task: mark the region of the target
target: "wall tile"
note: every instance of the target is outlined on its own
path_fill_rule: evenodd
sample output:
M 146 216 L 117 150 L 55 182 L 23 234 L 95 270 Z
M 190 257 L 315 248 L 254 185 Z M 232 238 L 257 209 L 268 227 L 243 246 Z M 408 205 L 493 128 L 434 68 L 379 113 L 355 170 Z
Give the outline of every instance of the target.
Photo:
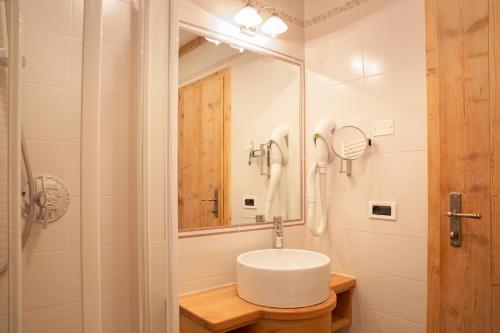
M 80 134 L 80 104 L 75 101 L 73 94 L 70 90 L 43 85 L 26 83 L 23 87 L 24 102 L 23 107 L 23 123 L 25 134 L 27 139 L 67 142 L 79 142 Z
M 102 49 L 102 93 L 107 94 L 114 95 L 123 97 L 136 98 L 136 90 L 137 86 L 136 73 L 137 64 L 134 54 L 131 52 L 104 46 Z
M 137 290 L 138 286 L 137 281 L 137 248 L 136 244 L 128 244 L 124 245 L 108 246 L 101 247 L 101 280 L 102 294 L 104 297 L 114 295 L 121 293 L 126 293 Z
M 415 65 L 398 71 L 390 72 L 364 79 L 365 87 L 365 92 L 363 96 L 364 108 L 366 113 L 380 112 L 426 106 L 426 90 L 425 63 L 423 62 Z
M 34 0 L 26 0 L 23 7 L 24 22 L 26 25 L 35 27 L 60 34 L 71 35 L 72 27 L 72 1 L 64 0 L 48 0 L 44 1 Z
M 166 239 L 165 229 L 167 221 L 166 222 L 165 205 L 165 196 L 161 195 L 149 195 L 149 213 L 148 217 L 149 231 L 149 235 L 150 241 L 158 241 Z
M 100 169 L 101 195 L 124 195 L 135 194 L 136 190 L 135 178 L 136 176 L 136 153 L 135 149 L 130 148 L 106 146 L 101 146 L 100 151 L 101 160 Z
M 105 145 L 135 147 L 137 139 L 136 133 L 137 121 L 137 101 L 124 97 L 119 97 L 111 95 L 102 95 L 101 100 L 101 144 Z
M 133 2 L 126 2 L 118 0 L 105 0 L 103 3 L 102 22 L 103 20 L 103 44 L 105 45 L 128 50 L 133 50 L 137 43 L 138 37 L 138 31 L 136 27 L 139 19 L 139 11 Z
M 155 288 L 167 285 L 166 284 L 166 272 L 167 274 L 166 251 L 165 242 L 152 242 L 150 245 L 150 254 L 149 252 L 150 260 L 149 264 L 150 284 L 150 288 Z
M 102 331 L 108 333 L 135 333 L 139 330 L 138 323 L 137 293 L 133 293 L 129 294 L 124 294 L 102 298 Z
M 72 303 L 81 301 L 82 297 L 82 283 L 81 278 L 82 274 L 81 259 L 81 250 L 73 251 L 68 253 L 70 264 L 70 300 Z
M 407 278 L 420 281 L 426 281 L 427 277 L 426 273 L 427 259 L 426 250 L 427 246 L 427 242 L 426 238 L 407 237 L 392 235 L 336 229 L 330 229 L 333 246 L 331 256 L 334 265 L 346 266 L 396 276 Z
M 79 302 L 75 303 L 71 303 L 70 306 L 70 322 L 71 328 L 70 332 L 73 333 L 81 333 L 83 332 L 82 319 L 82 313 L 81 304 L 82 303 Z
M 416 323 L 424 326 L 426 322 L 426 284 L 422 282 L 405 279 L 364 271 L 359 274 L 359 270 L 356 274 L 358 280 L 355 297 L 358 304 L 365 308 L 379 311 L 379 312 Z M 403 300 L 411 300 L 409 301 L 401 301 Z
M 135 196 L 121 195 L 117 195 L 115 196 L 101 196 L 100 201 L 100 219 L 101 241 L 101 245 L 123 245 L 129 243 L 137 242 L 137 222 L 136 203 L 137 201 Z
M 312 237 L 306 229 L 306 247 L 328 254 L 332 259 L 332 270 L 357 276 L 358 282 L 355 293 L 353 326 L 344 332 L 425 332 L 427 207 L 426 96 L 424 35 L 424 2 L 411 0 L 381 0 L 362 2 L 346 11 L 306 28 L 306 138 L 311 136 L 314 127 L 321 118 L 332 117 L 337 121 L 337 128 L 347 125 L 358 126 L 372 139 L 373 146 L 364 157 L 353 162 L 353 170 L 351 178 L 338 173 L 340 162 L 336 159 L 328 169 L 329 232 L 321 237 Z M 368 204 L 369 200 L 397 202 L 397 221 L 374 220 L 368 217 Z M 346 3 L 343 1 L 305 2 L 306 19 Z M 394 119 L 394 135 L 372 137 L 373 121 Z M 313 145 L 308 141 L 306 153 L 308 167 L 312 162 Z M 347 75 L 356 68 L 361 69 L 361 76 Z M 336 73 L 337 63 L 343 64 Z M 353 59 L 349 69 L 348 59 Z
M 167 318 L 166 311 L 166 292 L 165 288 L 155 288 L 150 290 L 150 316 L 151 314 L 150 328 L 151 332 L 158 332 L 166 330 L 166 316 Z
M 72 42 L 71 38 L 48 32 L 26 26 L 24 29 L 24 54 L 27 60 L 27 64 L 23 71 L 24 78 L 25 82 L 30 82 L 51 85 L 66 88 L 71 88 L 71 46 Z
M 68 303 L 70 299 L 70 257 L 68 253 L 60 253 L 37 254 L 27 255 L 23 255 L 23 305 L 25 310 L 34 309 L 47 306 Z
M 81 90 L 82 70 L 82 66 L 83 62 L 82 61 L 83 43 L 81 39 L 72 39 L 70 46 L 70 57 L 71 55 L 70 64 L 71 65 L 70 82 L 71 88 L 75 90 Z
M 83 28 L 84 0 L 72 0 L 72 35 L 77 38 L 82 38 L 83 34 Z
M 23 332 L 28 333 L 66 333 L 70 332 L 70 306 L 66 304 L 64 305 L 52 306 L 37 310 L 27 311 L 23 313 Z

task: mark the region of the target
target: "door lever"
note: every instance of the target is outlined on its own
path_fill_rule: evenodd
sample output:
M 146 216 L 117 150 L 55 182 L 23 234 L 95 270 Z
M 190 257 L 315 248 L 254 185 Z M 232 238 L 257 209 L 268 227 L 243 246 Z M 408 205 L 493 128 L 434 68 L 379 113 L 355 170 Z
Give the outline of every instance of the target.
M 212 199 L 201 199 L 202 202 L 213 202 L 214 204 L 214 206 L 211 212 L 216 218 L 219 216 L 219 196 L 218 191 L 216 188 L 214 191 L 214 198 Z
M 445 214 L 449 217 L 457 217 L 466 218 L 477 219 L 481 219 L 481 214 L 470 214 L 462 213 L 452 212 L 448 212 Z
M 456 247 L 460 247 L 462 242 L 462 235 L 461 220 L 462 218 L 481 219 L 481 214 L 467 213 L 461 213 L 461 193 L 455 192 L 449 193 L 450 201 L 450 211 L 444 214 L 450 218 L 450 245 Z

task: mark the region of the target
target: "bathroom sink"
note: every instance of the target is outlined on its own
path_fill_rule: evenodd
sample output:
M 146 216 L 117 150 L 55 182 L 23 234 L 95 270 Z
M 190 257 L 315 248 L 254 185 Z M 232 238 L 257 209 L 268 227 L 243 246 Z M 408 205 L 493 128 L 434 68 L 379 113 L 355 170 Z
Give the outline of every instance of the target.
M 330 286 L 329 280 L 330 274 L 330 259 L 325 255 L 311 251 L 291 249 L 267 249 L 243 253 L 237 257 L 237 291 L 239 296 L 246 301 L 255 304 L 268 307 L 291 308 L 304 307 L 318 304 L 328 299 Z

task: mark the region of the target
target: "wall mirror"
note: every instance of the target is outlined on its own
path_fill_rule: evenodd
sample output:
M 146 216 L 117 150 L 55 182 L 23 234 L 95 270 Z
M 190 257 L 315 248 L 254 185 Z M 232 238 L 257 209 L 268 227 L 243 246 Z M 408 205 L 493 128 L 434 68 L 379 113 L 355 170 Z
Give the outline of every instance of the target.
M 179 36 L 178 145 L 178 215 L 179 231 L 269 223 L 276 216 L 282 216 L 287 221 L 298 221 L 302 219 L 302 83 L 302 64 L 273 56 L 218 38 L 214 35 L 196 33 L 185 27 L 181 27 Z

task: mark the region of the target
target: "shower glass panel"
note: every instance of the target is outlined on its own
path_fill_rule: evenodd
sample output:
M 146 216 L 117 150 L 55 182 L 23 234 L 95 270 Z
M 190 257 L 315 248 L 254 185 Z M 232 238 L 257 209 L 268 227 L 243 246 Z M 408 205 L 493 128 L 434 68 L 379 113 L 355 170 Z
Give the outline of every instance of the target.
M 168 0 L 75 0 L 53 1 L 25 0 L 0 0 L 0 333 L 112 333 L 164 333 L 167 329 L 167 296 L 172 284 L 167 281 L 167 244 L 165 170 L 166 158 L 166 89 L 168 62 Z M 19 72 L 20 82 L 9 87 L 7 46 L 8 40 L 19 41 L 22 64 L 10 68 L 11 75 Z M 13 3 L 21 5 L 20 38 L 9 38 L 6 10 Z M 8 93 L 14 91 L 21 107 L 9 115 Z M 19 284 L 22 295 L 22 308 L 13 301 L 13 281 Z M 13 314 L 23 331 L 7 329 Z M 142 58 L 141 37 L 147 40 L 148 58 Z M 34 195 L 30 194 L 27 168 L 32 170 Z M 12 211 L 18 212 L 19 222 L 7 219 Z M 94 150 L 94 160 L 82 159 L 89 150 Z M 28 218 L 31 200 L 36 208 L 32 219 Z M 20 235 L 26 228 L 28 220 L 33 221 L 25 238 Z M 95 227 L 89 237 L 87 220 Z M 13 143 L 23 151 L 13 155 Z M 89 206 L 89 193 L 96 197 Z M 13 119 L 21 122 L 13 128 Z M 18 177 L 13 176 L 12 170 L 18 170 Z M 14 239 L 20 246 L 11 246 Z M 143 98 L 150 102 L 145 108 Z M 19 23 L 11 20 L 11 27 Z M 149 34 L 142 36 L 147 27 Z M 150 184 L 140 191 L 141 185 Z

